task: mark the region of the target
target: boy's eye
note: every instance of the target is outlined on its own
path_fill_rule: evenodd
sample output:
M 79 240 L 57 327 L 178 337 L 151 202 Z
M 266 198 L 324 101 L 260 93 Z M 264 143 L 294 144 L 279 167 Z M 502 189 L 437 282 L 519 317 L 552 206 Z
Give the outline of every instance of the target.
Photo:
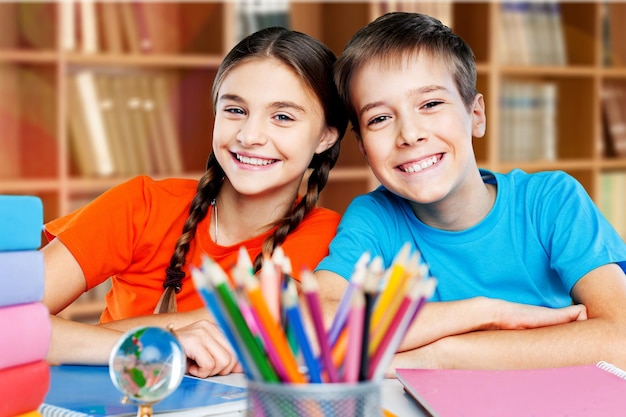
M 423 108 L 428 109 L 433 108 L 439 105 L 440 104 L 442 104 L 442 101 L 432 101 L 425 104 L 424 104 Z

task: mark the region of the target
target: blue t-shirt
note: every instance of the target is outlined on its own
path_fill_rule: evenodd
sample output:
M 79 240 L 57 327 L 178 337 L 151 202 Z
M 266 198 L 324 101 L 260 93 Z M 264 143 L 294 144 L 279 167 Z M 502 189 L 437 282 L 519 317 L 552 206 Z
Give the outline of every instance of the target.
M 561 307 L 571 304 L 570 291 L 579 279 L 592 270 L 605 264 L 626 261 L 626 244 L 597 208 L 584 189 L 574 178 L 560 171 L 529 174 L 515 169 L 507 175 L 481 170 L 484 181 L 497 184 L 497 197 L 494 205 L 486 217 L 476 225 L 463 231 L 446 231 L 433 228 L 421 222 L 414 214 L 408 202 L 382 187 L 356 198 L 347 209 L 339 226 L 337 235 L 330 244 L 330 254 L 318 265 L 317 270 L 329 270 L 349 279 L 358 258 L 366 251 L 372 256 L 381 256 L 387 268 L 403 245 L 408 241 L 418 249 L 439 284 L 431 301 L 448 301 L 480 296 L 503 299 L 515 302 L 553 307 Z

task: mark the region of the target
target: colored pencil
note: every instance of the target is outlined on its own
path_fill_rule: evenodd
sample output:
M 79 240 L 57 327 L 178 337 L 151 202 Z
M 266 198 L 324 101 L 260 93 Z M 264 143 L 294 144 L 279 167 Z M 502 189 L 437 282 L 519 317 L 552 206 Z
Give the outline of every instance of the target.
M 253 380 L 260 380 L 261 376 L 259 370 L 250 356 L 232 322 L 227 315 L 222 314 L 223 307 L 219 305 L 219 301 L 215 295 L 208 279 L 200 269 L 192 266 L 190 269 L 193 282 L 196 289 L 210 311 L 231 345 L 243 367 L 246 377 Z
M 376 325 L 376 328 L 372 322 L 369 351 L 370 357 L 378 347 L 382 339 L 387 333 L 391 322 L 397 318 L 397 313 L 401 303 L 406 297 L 415 280 L 419 280 L 424 276 L 419 263 L 419 253 L 415 252 L 411 256 L 406 265 L 405 271 L 405 275 L 402 280 L 403 281 L 398 287 L 394 296 L 389 303 L 388 307 Z
M 371 324 L 371 320 L 373 309 L 377 294 L 377 290 L 380 277 L 372 271 L 373 265 L 371 265 L 364 283 L 364 302 L 365 300 L 363 323 L 362 340 L 359 369 L 359 381 L 365 381 L 368 377 L 368 361 L 369 341 Z M 372 263 L 376 260 L 381 258 L 376 257 Z
M 310 271 L 303 270 L 301 276 L 302 291 L 308 308 L 309 314 L 313 323 L 322 360 L 329 382 L 339 382 L 337 371 L 333 363 L 330 348 L 326 334 L 320 302 L 318 294 L 318 284 L 316 279 Z
M 299 371 L 297 362 L 292 352 L 289 347 L 285 334 L 279 323 L 272 316 L 268 307 L 265 301 L 259 284 L 255 277 L 249 275 L 245 282 L 246 294 L 254 313 L 258 319 L 257 324 L 262 332 L 267 338 L 266 342 L 266 350 L 275 349 L 279 362 L 278 366 L 284 366 L 286 382 L 295 383 L 305 383 L 306 379 L 303 374 Z
M 361 255 L 356 264 L 348 286 L 341 299 L 336 313 L 328 333 L 328 338 L 330 346 L 333 348 L 341 332 L 345 325 L 352 298 L 352 294 L 356 288 L 361 288 L 367 272 L 367 265 L 370 260 L 370 255 L 366 252 Z
M 428 298 L 432 297 L 437 281 L 433 278 L 427 278 L 421 288 L 421 295 L 411 302 L 406 313 L 400 322 L 397 328 L 386 348 L 382 351 L 382 355 L 376 367 L 371 375 L 371 380 L 381 380 L 384 376 L 385 371 L 389 365 L 393 357 L 401 343 L 409 327 Z
M 357 382 L 359 378 L 360 358 L 363 333 L 363 326 L 365 303 L 363 290 L 358 288 L 353 291 L 347 327 L 348 327 L 348 342 L 346 358 L 343 370 L 343 381 L 349 383 Z
M 249 349 L 251 357 L 259 369 L 262 377 L 266 382 L 279 382 L 279 378 L 274 369 L 261 349 L 246 323 L 244 318 L 238 307 L 237 302 L 227 284 L 227 277 L 222 268 L 209 258 L 207 256 L 203 263 L 206 275 L 210 278 L 216 291 L 222 302 L 226 312 L 231 318 L 237 331 L 241 336 L 245 346 Z
M 292 280 L 288 285 L 287 289 L 283 292 L 284 308 L 290 325 L 293 330 L 305 363 L 308 369 L 309 382 L 314 383 L 322 383 L 321 371 L 318 359 L 314 355 L 310 342 L 305 330 L 298 304 L 298 298 L 295 284 Z
M 381 320 L 386 311 L 388 311 L 392 302 L 396 295 L 401 289 L 404 283 L 405 274 L 407 261 L 410 254 L 410 246 L 408 243 L 402 246 L 400 251 L 396 256 L 389 269 L 390 271 L 386 282 L 383 282 L 383 288 L 372 313 L 371 323 L 372 328 L 376 328 Z
M 259 274 L 259 279 L 261 291 L 263 295 L 268 309 L 274 321 L 278 322 L 280 319 L 280 294 L 281 290 L 280 279 L 281 278 L 274 263 L 270 257 L 263 257 L 261 270 Z

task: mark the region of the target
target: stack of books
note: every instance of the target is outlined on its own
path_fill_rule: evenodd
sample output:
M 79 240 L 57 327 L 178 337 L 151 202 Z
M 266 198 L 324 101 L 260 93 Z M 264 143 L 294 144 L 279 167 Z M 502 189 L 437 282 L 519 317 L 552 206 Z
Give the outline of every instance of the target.
M 50 370 L 45 358 L 49 348 L 51 333 L 51 324 L 48 310 L 42 303 L 44 292 L 44 262 L 42 253 L 37 250 L 41 244 L 43 220 L 43 208 L 40 198 L 30 196 L 0 195 L 0 287 L 0 327 L 2 334 L 0 350 L 0 417 L 38 415 L 37 409 L 43 401 L 49 387 L 50 377 Z

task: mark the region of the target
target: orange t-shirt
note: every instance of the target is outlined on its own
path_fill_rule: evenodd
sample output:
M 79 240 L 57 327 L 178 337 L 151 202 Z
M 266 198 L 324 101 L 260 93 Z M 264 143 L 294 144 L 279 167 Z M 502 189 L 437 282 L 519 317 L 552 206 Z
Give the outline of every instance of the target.
M 106 294 L 106 307 L 100 318 L 101 323 L 152 313 L 162 293 L 165 273 L 189 212 L 191 202 L 196 193 L 197 180 L 169 179 L 157 181 L 145 176 L 139 176 L 105 192 L 91 203 L 67 215 L 45 224 L 47 239 L 59 238 L 71 252 L 83 270 L 89 290 L 111 277 L 112 289 Z M 293 274 L 297 279 L 301 268 L 306 267 L 312 270 L 328 252 L 328 245 L 335 234 L 340 218 L 338 212 L 316 207 L 286 239 L 281 247 L 292 262 Z M 196 237 L 191 243 L 184 270 L 186 274 L 181 290 L 177 295 L 178 311 L 188 311 L 204 306 L 195 289 L 190 274 L 189 265 L 201 265 L 201 254 L 207 254 L 227 272 L 236 262 L 240 246 L 246 246 L 252 260 L 260 253 L 263 242 L 272 230 L 231 247 L 218 246 L 211 239 L 208 231 L 210 211 L 204 220 L 198 224 Z

